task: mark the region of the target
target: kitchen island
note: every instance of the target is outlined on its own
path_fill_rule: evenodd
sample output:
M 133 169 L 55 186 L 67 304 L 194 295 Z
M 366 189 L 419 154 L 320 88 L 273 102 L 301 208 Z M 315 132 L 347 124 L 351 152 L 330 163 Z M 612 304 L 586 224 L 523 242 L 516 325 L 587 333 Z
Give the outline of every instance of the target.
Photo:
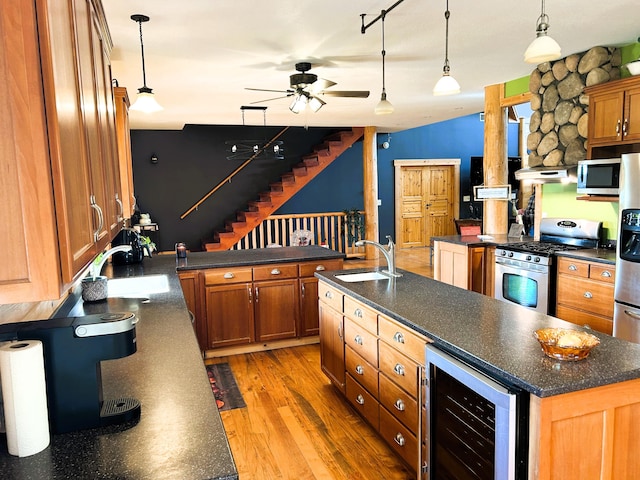
M 504 383 L 514 385 L 530 393 L 529 479 L 564 478 L 632 478 L 640 472 L 640 346 L 592 331 L 601 341 L 588 358 L 578 362 L 565 362 L 546 357 L 533 335 L 534 330 L 545 327 L 579 328 L 568 322 L 407 272 L 400 278 L 358 282 L 344 282 L 335 276 L 341 272 L 316 273 L 322 283 L 343 294 L 346 306 L 347 297 L 369 307 L 382 318 L 387 317 L 415 332 L 440 349 L 469 364 L 490 377 Z

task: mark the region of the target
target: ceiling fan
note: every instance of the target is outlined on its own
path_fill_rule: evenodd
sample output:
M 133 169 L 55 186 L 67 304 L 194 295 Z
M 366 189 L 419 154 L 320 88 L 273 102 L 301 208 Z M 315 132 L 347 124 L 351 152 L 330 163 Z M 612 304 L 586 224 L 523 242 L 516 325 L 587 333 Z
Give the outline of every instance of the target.
M 283 93 L 284 95 L 250 103 L 255 104 L 294 96 L 292 103 L 288 106 L 293 113 L 300 113 L 307 105 L 316 113 L 322 106 L 326 104 L 319 96 L 362 98 L 368 98 L 370 91 L 335 91 L 326 89 L 337 84 L 331 80 L 319 79 L 314 73 L 308 73 L 311 68 L 311 63 L 307 62 L 298 62 L 295 66 L 297 73 L 290 75 L 290 88 L 286 90 L 278 90 L 251 88 L 246 88 L 246 90 Z

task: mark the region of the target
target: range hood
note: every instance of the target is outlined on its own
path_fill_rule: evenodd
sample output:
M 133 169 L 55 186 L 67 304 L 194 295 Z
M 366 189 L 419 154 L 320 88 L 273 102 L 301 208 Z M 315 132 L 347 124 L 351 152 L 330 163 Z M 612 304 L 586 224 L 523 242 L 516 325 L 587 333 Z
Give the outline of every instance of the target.
M 516 180 L 527 180 L 536 183 L 577 183 L 577 165 L 559 165 L 561 166 L 547 167 L 544 166 L 524 168 L 516 171 L 515 176 Z

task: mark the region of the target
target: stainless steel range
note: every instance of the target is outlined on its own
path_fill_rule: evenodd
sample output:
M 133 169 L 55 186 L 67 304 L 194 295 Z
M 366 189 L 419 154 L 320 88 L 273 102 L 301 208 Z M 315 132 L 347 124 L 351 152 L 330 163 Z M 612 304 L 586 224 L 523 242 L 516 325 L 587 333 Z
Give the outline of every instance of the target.
M 580 219 L 542 218 L 540 228 L 540 241 L 530 241 L 516 242 L 498 245 L 496 249 L 495 282 L 495 297 L 506 302 L 517 304 L 542 313 L 554 314 L 555 307 L 556 253 L 561 251 L 574 250 L 584 248 L 597 248 L 601 236 L 602 222 Z

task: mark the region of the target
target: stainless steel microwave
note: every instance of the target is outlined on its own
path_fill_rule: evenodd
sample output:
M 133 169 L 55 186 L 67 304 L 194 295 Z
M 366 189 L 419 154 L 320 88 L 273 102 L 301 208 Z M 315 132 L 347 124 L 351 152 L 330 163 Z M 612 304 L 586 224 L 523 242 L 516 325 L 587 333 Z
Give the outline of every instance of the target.
M 577 193 L 591 195 L 619 195 L 619 185 L 621 158 L 612 158 L 610 159 L 601 159 L 583 160 L 578 162 L 577 177 Z

